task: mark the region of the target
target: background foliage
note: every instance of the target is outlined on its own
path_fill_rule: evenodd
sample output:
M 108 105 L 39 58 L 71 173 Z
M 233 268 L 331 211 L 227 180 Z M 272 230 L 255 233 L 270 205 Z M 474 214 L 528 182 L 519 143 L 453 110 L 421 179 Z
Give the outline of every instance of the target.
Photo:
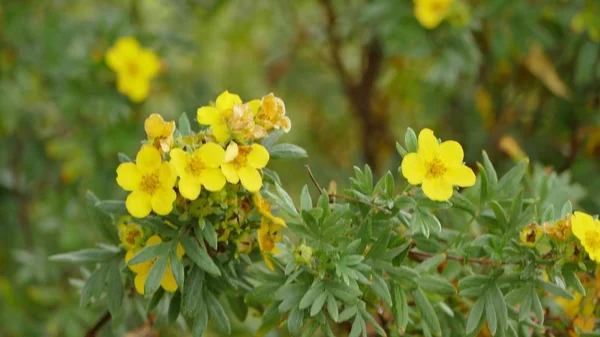
M 318 181 L 336 180 L 342 191 L 354 166 L 369 162 L 376 175 L 397 167 L 401 160 L 394 149 L 395 140 L 402 139 L 407 126 L 435 128 L 443 139 L 455 139 L 463 143 L 468 164 L 480 159 L 480 149 L 485 148 L 500 172 L 505 172 L 521 156 L 518 143 L 537 171 L 554 170 L 563 184 L 551 191 L 552 204 L 561 205 L 569 197 L 576 207 L 592 211 L 600 206 L 600 200 L 594 192 L 600 184 L 596 178 L 600 137 L 600 87 L 598 2 L 592 1 L 532 1 L 520 0 L 462 1 L 462 7 L 435 29 L 424 29 L 415 18 L 411 1 L 268 1 L 133 0 L 93 2 L 51 1 L 5 1 L 0 4 L 0 197 L 0 228 L 0 334 L 10 336 L 82 336 L 97 320 L 102 308 L 79 309 L 79 295 L 68 280 L 81 276 L 80 270 L 68 265 L 47 262 L 48 255 L 92 246 L 100 234 L 88 223 L 85 194 L 88 188 L 104 199 L 124 198 L 114 180 L 118 152 L 135 153 L 143 134 L 142 121 L 154 111 L 173 121 L 184 111 L 192 118 L 196 110 L 226 88 L 245 97 L 258 97 L 271 90 L 284 99 L 293 127 L 286 139 L 308 149 L 309 162 Z M 146 101 L 136 105 L 117 92 L 114 73 L 104 63 L 104 54 L 119 36 L 133 35 L 162 58 L 161 70 Z M 298 201 L 301 187 L 309 181 L 302 162 L 273 163 L 288 191 Z M 242 336 L 257 328 L 252 319 L 233 328 Z M 132 330 L 144 322 L 131 322 Z

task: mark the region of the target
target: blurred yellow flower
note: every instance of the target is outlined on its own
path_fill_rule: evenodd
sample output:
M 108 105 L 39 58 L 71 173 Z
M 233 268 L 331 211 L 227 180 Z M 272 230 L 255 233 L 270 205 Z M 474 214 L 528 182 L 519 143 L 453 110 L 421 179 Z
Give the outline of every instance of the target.
M 120 164 L 117 169 L 117 184 L 127 191 L 131 191 L 126 200 L 126 205 L 127 209 L 131 215 L 138 218 L 142 218 L 148 215 L 152 210 L 159 215 L 166 215 L 170 213 L 173 207 L 173 203 L 176 198 L 176 194 L 173 188 L 177 179 L 177 175 L 174 167 L 170 163 L 162 161 L 161 155 L 157 149 L 149 145 L 144 145 L 138 153 L 136 159 L 136 163 L 129 162 Z
M 105 58 L 107 64 L 117 75 L 117 86 L 119 91 L 129 97 L 133 102 L 140 102 L 146 99 L 149 93 L 150 84 L 150 80 L 156 76 L 160 68 L 160 61 L 155 53 L 150 50 L 142 48 L 134 37 L 121 37 L 107 52 Z
M 125 248 L 129 250 L 135 246 L 140 244 L 139 240 L 143 237 L 144 233 L 141 226 L 133 222 L 131 216 L 122 216 L 118 221 L 117 226 L 119 237 L 121 242 Z
M 523 245 L 530 247 L 534 247 L 538 241 L 544 233 L 543 228 L 534 222 L 529 224 L 523 228 L 520 233 L 520 240 Z
M 592 260 L 596 262 L 600 262 L 600 221 L 585 213 L 581 212 L 575 212 L 571 220 L 572 233 L 578 238 Z
M 173 144 L 173 139 L 172 135 L 175 128 L 175 121 L 165 122 L 161 115 L 154 113 L 145 120 L 144 127 L 146 133 L 151 143 L 158 149 L 163 153 L 167 153 L 170 149 Z
M 453 193 L 453 185 L 457 185 L 461 187 L 466 187 L 474 185 L 476 180 L 475 174 L 470 168 L 463 164 L 464 153 L 460 144 L 455 141 L 446 141 L 439 144 L 431 129 L 423 129 L 420 133 L 418 139 L 418 151 L 415 153 L 410 153 L 405 156 L 401 164 L 402 172 L 403 176 L 407 179 L 410 184 L 417 185 L 421 184 L 424 194 L 432 200 L 443 201 L 450 199 Z
M 144 285 L 151 268 L 156 260 L 154 259 L 134 265 L 128 265 L 129 261 L 142 249 L 139 247 L 135 247 L 127 251 L 125 258 L 125 262 L 136 275 L 134 279 L 135 287 L 138 293 L 144 295 Z M 161 281 L 161 285 L 164 290 L 170 292 L 177 291 L 178 287 L 170 266 L 170 259 L 167 264 L 167 267 Z M 145 247 L 162 243 L 162 239 L 157 235 L 152 235 L 146 242 Z M 178 259 L 181 260 L 185 254 L 185 250 L 179 242 L 178 244 L 176 254 Z
M 220 166 L 224 163 L 225 153 L 224 149 L 219 145 L 215 143 L 207 143 L 202 145 L 199 149 L 190 154 L 179 148 L 172 149 L 170 153 L 171 162 L 175 168 L 180 178 L 178 186 L 182 196 L 189 200 L 193 200 L 197 199 L 200 193 L 202 184 L 209 191 L 220 191 L 226 183 L 225 177 L 221 171 Z
M 270 93 L 262 98 L 260 105 L 260 109 L 256 116 L 257 124 L 263 126 L 267 132 L 273 129 L 283 129 L 287 133 L 291 128 L 291 121 L 285 114 L 286 111 L 284 102 L 279 98 Z
M 241 181 L 242 185 L 250 192 L 257 192 L 262 186 L 262 178 L 259 170 L 266 166 L 270 157 L 266 148 L 259 144 L 253 144 L 250 146 L 238 146 L 235 142 L 231 142 L 228 146 L 225 155 L 225 163 L 220 167 L 228 182 L 235 184 Z
M 257 232 L 258 237 L 258 241 L 260 250 L 263 255 L 264 260 L 270 270 L 274 269 L 273 263 L 270 259 L 270 254 L 276 254 L 281 251 L 274 245 L 279 242 L 282 241 L 283 237 L 281 233 L 281 229 L 285 227 L 285 222 L 274 222 L 263 216 L 261 219 L 261 225 Z
M 442 20 L 448 16 L 450 7 L 454 0 L 414 0 L 414 12 L 417 19 L 425 28 L 431 29 L 435 28 L 440 24 Z
M 224 143 L 233 137 L 236 140 L 240 142 L 261 138 L 266 136 L 266 132 L 263 127 L 255 124 L 254 118 L 258 111 L 260 104 L 260 100 L 254 100 L 247 103 L 243 104 L 239 95 L 225 91 L 216 98 L 215 106 L 206 106 L 200 107 L 197 111 L 197 120 L 199 124 L 205 125 L 209 125 L 216 140 L 220 143 Z
M 285 226 L 285 222 L 282 218 L 273 216 L 271 212 L 271 207 L 269 203 L 265 200 L 259 192 L 253 193 L 252 199 L 255 206 L 261 216 L 266 218 L 272 222 L 280 225 Z

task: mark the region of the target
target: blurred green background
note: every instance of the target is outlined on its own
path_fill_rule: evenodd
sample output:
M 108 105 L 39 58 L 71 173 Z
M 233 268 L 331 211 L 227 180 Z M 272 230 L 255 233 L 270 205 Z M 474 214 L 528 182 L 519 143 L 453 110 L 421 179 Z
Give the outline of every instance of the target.
M 543 168 L 557 172 L 565 183 L 573 180 L 569 192 L 580 207 L 594 213 L 599 208 L 600 166 L 600 2 L 593 0 L 455 0 L 442 23 L 434 29 L 425 29 L 415 17 L 412 0 L 299 0 L 130 0 L 124 1 L 2 0 L 0 8 L 0 336 L 83 336 L 104 312 L 101 306 L 79 309 L 77 280 L 83 273 L 75 266 L 47 262 L 49 255 L 92 246 L 100 240 L 98 231 L 88 223 L 85 211 L 85 190 L 92 190 L 102 199 L 124 198 L 114 179 L 118 152 L 134 155 L 144 135 L 143 120 L 154 111 L 173 121 L 183 112 L 195 119 L 195 111 L 227 88 L 248 100 L 273 92 L 284 100 L 293 130 L 282 139 L 308 149 L 309 160 L 269 163 L 279 173 L 286 188 L 294 195 L 309 181 L 304 166 L 307 162 L 323 185 L 334 179 L 342 189 L 353 166 L 368 163 L 380 174 L 388 169 L 395 173 L 401 160 L 394 147 L 408 128 L 433 127 L 438 137 L 460 141 L 465 149 L 467 164 L 474 165 L 485 148 L 503 172 L 523 152 Z M 103 60 L 107 50 L 121 36 L 133 36 L 159 56 L 162 63 L 160 74 L 152 81 L 150 96 L 143 103 L 133 103 L 116 90 L 116 77 Z M 238 336 L 247 336 L 255 327 L 252 323 L 238 324 Z M 143 321 L 128 321 L 125 330 L 135 330 Z M 102 336 L 112 335 L 107 327 Z

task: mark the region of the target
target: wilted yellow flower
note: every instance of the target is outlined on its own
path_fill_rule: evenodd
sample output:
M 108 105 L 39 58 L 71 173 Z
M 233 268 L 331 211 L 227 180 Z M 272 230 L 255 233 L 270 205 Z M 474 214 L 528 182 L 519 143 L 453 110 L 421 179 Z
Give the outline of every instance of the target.
M 275 270 L 272 262 L 270 259 L 270 254 L 276 254 L 281 251 L 274 245 L 279 242 L 282 241 L 283 237 L 281 233 L 281 229 L 285 227 L 285 222 L 274 222 L 263 216 L 261 219 L 261 225 L 257 232 L 258 237 L 258 241 L 260 250 L 263 255 L 264 260 L 270 270 Z
M 141 102 L 148 96 L 150 85 L 150 80 L 156 76 L 160 68 L 160 62 L 155 53 L 150 50 L 142 48 L 137 41 L 132 37 L 123 37 L 116 41 L 114 46 L 107 51 L 106 58 L 106 63 L 113 71 L 117 73 L 117 85 L 119 92 L 126 94 L 133 102 Z
M 544 224 L 544 231 L 551 237 L 557 240 L 562 241 L 566 241 L 570 237 L 571 233 L 571 222 L 570 215 L 569 215 L 563 219 L 559 220 L 553 224 L 547 223 Z
M 139 247 L 135 247 L 127 251 L 125 258 L 125 262 L 136 275 L 134 279 L 135 287 L 138 293 L 144 295 L 144 285 L 151 268 L 155 262 L 155 259 L 147 261 L 134 265 L 128 265 L 129 261 L 142 249 Z M 167 267 L 161 281 L 161 285 L 164 290 L 169 292 L 173 292 L 177 290 L 178 286 L 172 272 L 170 265 L 170 259 L 167 263 Z M 162 239 L 157 235 L 152 235 L 146 242 L 145 247 L 162 243 Z M 178 244 L 176 254 L 178 259 L 181 260 L 185 254 L 185 250 L 179 242 Z
M 126 200 L 126 205 L 127 209 L 131 215 L 138 218 L 142 218 L 148 215 L 152 210 L 159 215 L 166 215 L 170 213 L 173 207 L 173 203 L 176 198 L 176 194 L 173 188 L 177 179 L 177 175 L 175 169 L 170 163 L 162 161 L 161 155 L 157 149 L 149 145 L 144 145 L 138 153 L 136 157 L 136 163 L 129 162 L 120 164 L 117 169 L 117 184 L 127 191 L 131 191 Z
M 170 149 L 173 144 L 173 139 L 172 135 L 175 128 L 175 121 L 165 122 L 161 115 L 154 113 L 145 120 L 144 127 L 146 133 L 151 143 L 158 149 L 163 153 L 167 153 Z
M 271 207 L 269 203 L 265 200 L 259 192 L 255 192 L 252 197 L 253 202 L 260 215 L 275 223 L 285 226 L 285 222 L 282 218 L 273 216 L 271 212 Z
M 291 120 L 285 115 L 286 109 L 283 101 L 272 93 L 270 93 L 262 98 L 260 105 L 260 109 L 256 116 L 257 124 L 262 125 L 267 132 L 273 129 L 283 129 L 287 133 L 291 128 Z
M 410 184 L 417 185 L 422 184 L 422 189 L 426 196 L 433 200 L 444 201 L 450 199 L 453 193 L 453 185 L 457 185 L 461 187 L 466 187 L 474 185 L 476 180 L 475 174 L 470 168 L 463 164 L 464 153 L 460 144 L 455 141 L 446 141 L 439 144 L 431 129 L 423 129 L 420 133 L 418 139 L 418 151 L 415 153 L 410 153 L 405 156 L 401 164 L 402 172 L 403 176 L 407 179 Z
M 520 233 L 520 240 L 523 245 L 530 247 L 534 247 L 538 241 L 544 233 L 543 229 L 536 223 L 534 222 L 529 224 L 522 229 Z
M 199 149 L 190 154 L 179 148 L 175 148 L 170 152 L 171 162 L 176 169 L 180 178 L 178 186 L 180 194 L 189 200 L 195 200 L 200 193 L 202 184 L 208 191 L 218 191 L 222 189 L 226 182 L 225 177 L 219 167 L 224 163 L 225 153 L 224 149 L 219 145 L 215 143 L 207 143 L 202 145 Z
M 447 17 L 450 7 L 454 0 L 414 0 L 414 12 L 417 19 L 425 28 L 431 29 L 435 28 L 440 24 L 443 19 Z
M 250 146 L 238 146 L 235 142 L 231 142 L 228 146 L 225 155 L 225 162 L 221 167 L 223 173 L 228 181 L 234 185 L 241 181 L 242 185 L 250 192 L 257 192 L 262 186 L 262 178 L 259 170 L 266 166 L 270 157 L 266 148 L 259 144 L 253 144 Z
M 263 127 L 255 124 L 254 118 L 258 111 L 260 101 L 256 100 L 243 104 L 239 95 L 230 93 L 226 90 L 216 98 L 215 106 L 203 106 L 197 110 L 197 121 L 203 125 L 209 125 L 216 140 L 220 143 L 224 143 L 233 137 L 236 140 L 241 142 L 266 136 L 266 132 Z
M 143 237 L 144 233 L 141 226 L 133 222 L 131 216 L 122 216 L 118 221 L 117 227 L 118 231 L 119 237 L 124 247 L 129 250 L 140 243 L 139 240 Z
M 591 259 L 597 262 L 600 262 L 600 221 L 585 213 L 581 212 L 575 212 L 571 220 L 572 233 L 578 238 Z

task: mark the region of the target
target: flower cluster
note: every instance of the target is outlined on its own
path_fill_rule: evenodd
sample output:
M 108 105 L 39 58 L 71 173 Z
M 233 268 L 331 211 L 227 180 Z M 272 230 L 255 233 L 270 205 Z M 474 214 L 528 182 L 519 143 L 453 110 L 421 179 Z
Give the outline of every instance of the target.
M 142 219 L 154 213 L 159 216 L 172 216 L 199 224 L 204 228 L 209 225 L 214 229 L 219 245 L 212 248 L 219 250 L 235 249 L 236 255 L 252 253 L 256 240 L 269 268 L 274 268 L 268 255 L 279 252 L 274 245 L 282 240 L 281 229 L 286 226 L 284 220 L 271 214 L 271 205 L 259 194 L 263 184 L 262 170 L 268 164 L 270 157 L 268 150 L 258 142 L 275 130 L 289 131 L 291 124 L 289 118 L 285 116 L 285 105 L 281 99 L 271 94 L 243 104 L 239 96 L 226 91 L 218 96 L 215 103 L 198 109 L 197 117 L 201 130 L 195 133 L 190 130 L 178 130 L 173 121 L 165 121 L 159 114 L 152 114 L 146 120 L 144 126 L 147 136 L 136 156 L 135 161 L 125 161 L 118 166 L 116 181 L 124 190 L 130 192 L 125 201 L 126 209 L 130 215 L 121 219 L 118 227 L 121 241 L 127 252 L 125 259 L 127 263 L 144 247 L 160 244 L 165 238 L 152 231 L 145 231 L 133 218 Z M 144 283 L 155 260 L 128 265 L 135 274 L 135 287 L 140 294 L 144 294 Z M 161 283 L 164 290 L 171 292 L 178 289 L 171 268 L 167 268 Z M 176 256 L 181 260 L 186 252 L 179 243 Z M 174 229 L 179 229 L 178 225 L 164 219 Z
M 117 74 L 117 85 L 118 91 L 127 96 L 134 102 L 143 102 L 147 97 L 150 90 L 150 81 L 157 75 L 160 68 L 160 61 L 156 54 L 150 50 L 142 48 L 137 40 L 132 37 L 122 37 L 108 50 L 105 57 L 107 65 Z

